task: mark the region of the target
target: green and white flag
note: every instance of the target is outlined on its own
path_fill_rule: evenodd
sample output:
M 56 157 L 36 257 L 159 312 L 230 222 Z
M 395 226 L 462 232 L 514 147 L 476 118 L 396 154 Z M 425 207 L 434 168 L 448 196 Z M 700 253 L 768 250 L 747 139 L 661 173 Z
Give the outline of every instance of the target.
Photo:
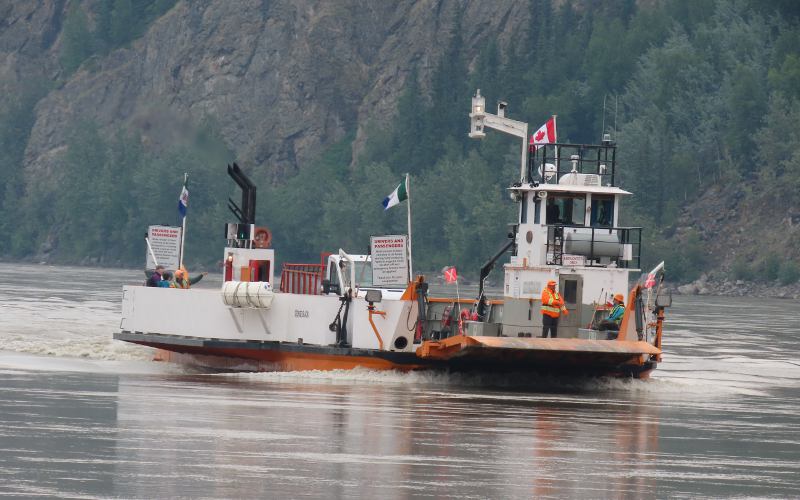
M 407 199 L 408 199 L 408 178 L 407 175 L 403 182 L 402 181 L 393 192 L 384 199 L 382 203 L 385 211 L 392 207 Z

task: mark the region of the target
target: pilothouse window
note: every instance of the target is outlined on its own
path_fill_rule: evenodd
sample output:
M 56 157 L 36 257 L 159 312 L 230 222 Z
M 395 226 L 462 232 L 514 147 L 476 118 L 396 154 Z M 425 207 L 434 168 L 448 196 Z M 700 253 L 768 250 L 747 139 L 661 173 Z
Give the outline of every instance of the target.
M 547 198 L 546 220 L 546 224 L 558 224 L 582 226 L 586 224 L 584 220 L 586 205 L 585 195 L 552 195 Z
M 612 227 L 613 225 L 613 219 L 614 201 L 613 196 L 607 196 L 595 195 L 592 197 L 591 216 L 591 226 Z

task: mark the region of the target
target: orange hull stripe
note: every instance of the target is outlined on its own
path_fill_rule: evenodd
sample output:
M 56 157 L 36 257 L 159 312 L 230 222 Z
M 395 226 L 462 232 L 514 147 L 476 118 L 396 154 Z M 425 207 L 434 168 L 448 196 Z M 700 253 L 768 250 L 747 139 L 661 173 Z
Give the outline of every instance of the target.
M 199 361 L 205 358 L 219 358 L 206 360 L 212 365 L 236 365 L 236 360 L 225 359 L 231 357 L 258 363 L 260 371 L 298 371 L 319 370 L 323 371 L 338 370 L 350 370 L 359 367 L 374 370 L 393 370 L 408 371 L 427 367 L 420 364 L 398 364 L 385 359 L 373 357 L 345 356 L 270 350 L 255 351 L 243 349 L 188 350 L 187 354 L 158 349 L 155 360 L 181 363 L 184 356 L 197 356 Z

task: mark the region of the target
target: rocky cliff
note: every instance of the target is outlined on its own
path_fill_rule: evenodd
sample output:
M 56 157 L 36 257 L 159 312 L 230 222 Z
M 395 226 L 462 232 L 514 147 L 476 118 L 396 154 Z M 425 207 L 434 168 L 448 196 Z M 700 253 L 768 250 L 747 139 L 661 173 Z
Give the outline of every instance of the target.
M 353 129 L 357 132 L 356 149 L 362 146 L 367 125 L 384 122 L 391 115 L 412 66 L 418 68 L 423 83 L 447 44 L 454 23 L 460 23 L 468 53 L 474 54 L 491 37 L 506 45 L 526 19 L 524 3 L 511 0 L 466 3 L 454 0 L 375 2 L 367 0 L 320 1 L 308 0 L 235 0 L 181 1 L 153 22 L 144 35 L 125 46 L 86 61 L 73 75 L 59 73 L 57 51 L 61 41 L 63 20 L 71 2 L 44 0 L 11 2 L 1 7 L 3 23 L 0 27 L 0 79 L 4 88 L 13 88 L 23 80 L 20 75 L 47 77 L 56 86 L 36 107 L 36 119 L 25 154 L 25 169 L 31 174 L 49 173 L 57 168 L 59 155 L 63 153 L 66 132 L 83 118 L 96 122 L 102 129 L 135 128 L 154 148 L 204 120 L 214 120 L 228 146 L 243 163 L 258 167 L 274 178 L 296 170 Z

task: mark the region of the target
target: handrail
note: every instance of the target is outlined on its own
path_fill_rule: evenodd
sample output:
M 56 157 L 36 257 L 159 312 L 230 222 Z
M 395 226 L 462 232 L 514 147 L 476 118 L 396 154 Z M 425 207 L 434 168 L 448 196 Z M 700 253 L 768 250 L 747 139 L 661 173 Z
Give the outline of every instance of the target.
M 548 232 L 546 246 L 546 252 L 548 256 L 547 264 L 554 265 L 563 265 L 563 255 L 580 255 L 586 259 L 585 267 L 606 267 L 611 263 L 621 268 L 639 268 L 641 261 L 641 227 L 620 227 L 588 226 L 568 224 L 547 224 Z M 568 239 L 565 234 L 565 229 L 580 229 L 585 231 L 579 232 L 566 233 L 573 235 L 569 240 L 573 245 L 582 243 L 590 245 L 588 252 L 567 252 L 565 248 Z M 609 245 L 619 244 L 619 250 L 623 252 L 625 244 L 630 246 L 630 259 L 623 259 L 623 254 L 608 254 Z M 610 241 L 606 238 L 600 239 L 599 235 L 616 235 L 615 241 Z M 608 259 L 607 264 L 599 263 L 603 259 Z M 597 249 L 606 248 L 606 252 Z
M 609 141 L 601 144 L 580 144 L 558 143 L 542 145 L 529 151 L 528 172 L 528 178 L 544 184 L 557 184 L 561 176 L 571 172 L 573 167 L 572 160 L 573 155 L 577 155 L 577 173 L 588 173 L 600 176 L 602 185 L 615 186 L 616 168 L 616 144 Z M 545 166 L 548 162 L 555 167 L 554 178 L 549 181 L 545 179 Z M 540 166 L 542 170 L 541 175 L 539 171 Z
M 284 264 L 281 275 L 280 291 L 284 293 L 290 293 L 312 295 L 318 295 L 320 292 L 320 287 L 323 276 L 322 270 L 316 271 L 312 271 L 288 268 L 287 267 L 291 265 Z M 311 265 L 298 265 L 301 266 L 319 266 L 315 264 Z
M 379 315 L 385 318 L 387 312 L 375 310 L 375 307 L 372 305 L 368 305 L 368 319 L 371 326 L 378 340 L 379 344 L 379 349 L 383 351 L 383 346 L 384 346 L 382 338 L 378 331 L 376 326 L 373 321 L 372 317 L 374 313 L 375 314 Z

